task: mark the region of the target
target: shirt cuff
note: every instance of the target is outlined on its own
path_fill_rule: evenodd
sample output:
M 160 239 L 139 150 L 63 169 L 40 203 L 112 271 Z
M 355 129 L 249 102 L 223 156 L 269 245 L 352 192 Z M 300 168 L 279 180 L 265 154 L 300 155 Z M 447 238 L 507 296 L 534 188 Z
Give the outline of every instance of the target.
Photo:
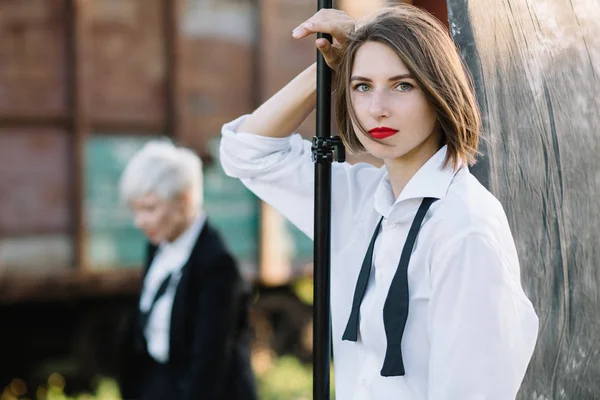
M 245 132 L 239 132 L 238 128 L 249 115 L 245 115 L 222 126 L 222 137 L 220 145 L 220 160 L 226 174 L 232 177 L 242 179 L 255 178 L 279 171 L 284 167 L 288 168 L 299 159 L 305 156 L 310 157 L 310 144 L 298 134 L 294 134 L 281 138 L 268 137 Z

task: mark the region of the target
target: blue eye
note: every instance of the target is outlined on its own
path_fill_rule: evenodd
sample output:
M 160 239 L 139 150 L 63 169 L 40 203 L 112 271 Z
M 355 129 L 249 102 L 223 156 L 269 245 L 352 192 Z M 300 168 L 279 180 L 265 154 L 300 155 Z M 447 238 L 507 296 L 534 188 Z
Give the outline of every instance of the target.
M 399 90 L 403 92 L 407 92 L 411 90 L 413 87 L 413 85 L 407 82 L 401 82 L 395 87 Z
M 359 92 L 366 92 L 370 90 L 370 88 L 367 84 L 363 83 L 360 83 L 354 86 L 354 90 L 355 90 Z

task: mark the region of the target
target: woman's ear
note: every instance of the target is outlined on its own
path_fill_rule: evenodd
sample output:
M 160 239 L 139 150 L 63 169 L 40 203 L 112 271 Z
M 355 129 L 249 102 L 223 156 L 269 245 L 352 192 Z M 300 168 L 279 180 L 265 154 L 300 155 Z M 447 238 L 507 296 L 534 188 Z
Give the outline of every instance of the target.
M 177 194 L 176 200 L 179 205 L 186 215 L 191 215 L 194 211 L 194 204 L 193 197 L 191 189 L 183 190 L 178 196 Z

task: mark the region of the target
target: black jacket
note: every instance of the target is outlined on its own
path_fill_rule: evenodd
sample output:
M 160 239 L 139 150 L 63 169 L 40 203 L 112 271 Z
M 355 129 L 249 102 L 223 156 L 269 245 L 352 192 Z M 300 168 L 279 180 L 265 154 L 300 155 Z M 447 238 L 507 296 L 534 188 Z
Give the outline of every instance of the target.
M 234 259 L 225 246 L 218 232 L 206 221 L 188 260 L 182 270 L 181 278 L 177 287 L 172 309 L 168 364 L 160 365 L 148 356 L 145 338 L 137 322 L 139 315 L 139 308 L 129 322 L 122 344 L 120 372 L 118 378 L 123 397 L 127 399 L 158 400 L 190 400 L 194 399 L 221 400 L 257 400 L 253 373 L 250 364 L 250 336 L 248 326 L 248 305 L 249 293 Z M 144 278 L 152 261 L 157 248 L 149 246 Z

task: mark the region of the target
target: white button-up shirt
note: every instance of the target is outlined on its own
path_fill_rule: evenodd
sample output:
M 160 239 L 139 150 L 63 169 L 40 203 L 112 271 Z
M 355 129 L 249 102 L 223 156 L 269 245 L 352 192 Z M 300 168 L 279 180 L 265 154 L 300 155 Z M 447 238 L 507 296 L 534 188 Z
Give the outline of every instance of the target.
M 168 275 L 172 274 L 167 290 L 156 302 L 148 318 L 144 333 L 147 343 L 147 349 L 150 356 L 159 363 L 166 363 L 169 358 L 169 343 L 172 308 L 177 286 L 181 276 L 181 270 L 188 260 L 206 219 L 205 215 L 200 213 L 189 227 L 173 242 L 163 242 L 159 245 L 145 278 L 140 298 L 139 308 L 143 312 L 149 311 L 154 298 L 161 284 Z
M 456 171 L 442 166 L 447 151 L 444 146 L 410 180 L 396 200 L 393 195 L 385 167 L 379 168 L 363 163 L 352 166 L 346 163 L 332 165 L 332 210 L 331 303 L 336 397 L 342 400 L 426 399 L 435 400 L 506 400 L 515 398 L 535 346 L 538 329 L 538 317 L 521 287 L 519 264 L 513 239 L 501 204 L 463 167 Z M 296 134 L 286 138 L 269 138 L 236 131 L 244 117 L 223 126 L 221 146 L 221 161 L 226 173 L 241 180 L 255 194 L 275 208 L 311 238 L 313 234 L 314 166 L 311 160 L 311 144 Z M 402 353 L 406 372 L 404 376 L 384 377 L 380 374 L 386 350 L 386 339 L 383 321 L 383 307 L 410 226 L 423 197 L 437 197 L 422 225 L 408 267 L 409 297 L 409 314 L 402 341 Z M 359 338 L 357 342 L 341 341 L 348 320 L 357 279 L 372 233 L 383 215 L 382 229 L 377 239 L 369 283 L 360 310 Z

